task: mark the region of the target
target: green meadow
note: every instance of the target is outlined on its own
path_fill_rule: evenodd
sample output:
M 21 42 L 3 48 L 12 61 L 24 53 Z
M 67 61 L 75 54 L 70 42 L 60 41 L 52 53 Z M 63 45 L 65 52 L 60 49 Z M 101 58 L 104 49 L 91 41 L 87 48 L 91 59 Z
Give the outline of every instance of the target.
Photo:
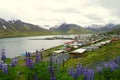
M 64 64 L 64 69 L 62 65 L 62 63 L 59 67 L 59 70 L 56 64 L 54 64 L 55 71 L 55 75 L 57 79 L 58 80 L 75 80 L 72 77 L 67 74 L 67 68 L 68 70 L 71 66 L 75 67 L 79 64 L 82 64 L 84 67 L 89 68 L 93 68 L 94 70 L 94 66 L 96 66 L 101 63 L 105 61 L 109 61 L 115 58 L 120 55 L 120 40 L 116 41 L 114 41 L 107 45 L 106 45 L 99 49 L 94 50 L 90 52 L 87 52 L 83 53 L 81 57 L 79 58 L 74 58 L 67 60 Z M 8 74 L 2 74 L 1 69 L 0 72 L 0 80 L 33 80 L 33 74 L 37 74 L 35 75 L 37 76 L 39 80 L 50 80 L 50 75 L 48 71 L 49 62 L 47 62 L 43 60 L 36 64 L 34 64 L 34 68 L 32 69 L 28 69 L 25 65 L 24 57 L 19 56 L 18 59 L 18 64 L 14 67 L 8 67 Z M 120 73 L 120 69 L 118 68 L 119 69 L 112 71 L 114 72 L 109 72 L 107 68 L 107 70 L 103 70 L 103 71 L 102 75 L 98 75 L 95 71 L 95 75 L 94 80 L 101 80 L 102 77 L 102 80 L 107 80 L 105 79 L 112 80 L 120 80 L 116 78 L 120 77 L 119 76 L 118 74 Z M 50 53 L 55 50 L 60 48 L 63 45 L 61 45 L 59 46 L 45 50 L 43 54 L 44 58 L 44 59 L 48 59 Z M 81 76 L 83 75 L 79 76 L 76 80 L 83 80 L 83 76 Z M 10 63 L 10 59 L 7 58 L 5 61 L 5 63 Z M 35 56 L 32 56 L 33 61 L 35 58 Z M 106 79 L 106 76 L 105 75 L 109 75 Z M 19 76 L 17 73 L 19 73 L 20 72 Z M 112 78 L 113 76 L 114 78 L 114 79 Z

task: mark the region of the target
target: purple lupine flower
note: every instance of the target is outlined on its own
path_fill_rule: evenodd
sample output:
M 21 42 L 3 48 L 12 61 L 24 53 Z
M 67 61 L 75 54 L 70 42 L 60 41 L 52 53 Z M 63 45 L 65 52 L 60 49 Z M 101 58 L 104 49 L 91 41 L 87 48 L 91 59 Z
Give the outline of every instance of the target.
M 73 76 L 74 74 L 74 68 L 72 66 L 71 68 L 67 70 L 69 76 Z
M 74 74 L 74 78 L 78 78 L 77 77 L 82 74 L 82 66 L 83 65 L 79 64 L 76 69 L 75 73 Z
M 50 80 L 56 80 L 55 76 L 54 78 L 50 77 Z
M 91 70 L 89 69 L 87 69 L 86 76 L 87 80 L 90 80 L 91 78 Z
M 120 63 L 120 56 L 116 57 L 118 58 L 113 59 L 114 62 L 118 64 Z
M 109 67 L 109 63 L 104 63 L 104 68 L 108 69 L 107 68 Z
M 77 79 L 77 77 L 83 73 L 83 69 L 81 64 L 79 64 L 76 68 L 75 70 L 72 66 L 71 68 L 67 70 L 69 76 L 71 76 L 75 79 Z
M 33 80 L 38 80 L 37 76 L 36 75 L 35 73 L 33 76 Z
M 113 64 L 115 69 L 119 68 L 118 67 L 118 64 L 113 61 L 111 63 Z
M 117 65 L 119 64 L 115 64 L 115 67 L 117 70 L 119 66 Z
M 50 80 L 56 80 L 55 76 L 54 75 L 54 70 L 55 70 L 53 65 L 52 62 L 52 54 L 50 54 L 50 63 L 48 67 L 48 71 L 50 72 Z
M 27 56 L 27 57 L 31 57 L 30 53 L 28 51 Z
M 34 65 L 33 62 L 32 58 L 31 57 L 30 53 L 28 53 L 26 52 L 25 65 L 30 69 L 32 69 Z
M 83 69 L 83 74 L 85 75 L 87 73 L 87 69 L 85 69 L 87 68 Z
M 114 63 L 116 62 L 111 61 L 109 66 L 110 68 L 111 73 L 114 69 L 118 68 L 118 64 Z
M 7 74 L 8 72 L 8 68 L 7 64 L 2 64 L 2 72 L 3 74 Z
M 87 80 L 87 75 L 88 77 L 87 70 L 88 69 L 84 69 L 83 76 L 84 74 L 84 80 Z
M 40 57 L 38 53 L 38 50 L 36 50 L 36 56 L 35 61 L 37 64 L 40 60 Z
M 26 52 L 25 56 L 28 57 L 30 57 L 31 56 L 29 52 Z
M 93 80 L 94 76 L 94 70 L 89 69 L 85 69 L 84 72 L 84 80 Z
M 12 59 L 10 65 L 12 67 L 16 65 L 14 59 Z
M 90 80 L 93 80 L 94 78 L 94 70 L 91 70 L 91 71 L 90 75 L 91 73 L 90 77 L 91 76 Z
M 3 61 L 0 61 L 0 69 L 2 69 L 2 67 Z
M 15 64 L 19 63 L 18 62 L 18 59 L 16 58 L 14 58 Z
M 94 76 L 94 70 L 83 68 L 81 64 L 79 64 L 76 68 L 76 70 L 73 69 L 75 68 L 71 67 L 71 68 L 67 70 L 69 76 L 71 76 L 76 80 L 78 76 L 80 76 L 82 73 L 84 77 L 84 80 L 93 80 Z
M 5 49 L 3 49 L 5 48 L 1 49 L 1 60 L 5 60 L 6 58 L 5 53 Z
M 110 66 L 110 71 L 112 72 L 115 68 L 115 67 L 111 62 L 110 64 L 109 68 Z
M 33 62 L 31 58 L 29 57 L 28 56 L 25 60 L 25 62 L 26 66 L 30 69 L 32 69 L 34 65 L 33 66 Z
M 13 58 L 11 61 L 10 65 L 11 67 L 16 66 L 17 62 L 18 62 L 17 59 L 18 58 Z
M 115 63 L 119 63 L 120 59 L 118 58 L 116 58 L 113 60 Z
M 88 69 L 87 74 L 87 80 L 93 80 L 94 78 L 94 70 Z
M 59 60 L 56 59 L 56 64 L 57 64 L 56 68 L 56 72 L 58 72 L 60 65 L 59 64 Z
M 100 75 L 102 72 L 102 68 L 98 66 L 97 66 L 96 70 Z

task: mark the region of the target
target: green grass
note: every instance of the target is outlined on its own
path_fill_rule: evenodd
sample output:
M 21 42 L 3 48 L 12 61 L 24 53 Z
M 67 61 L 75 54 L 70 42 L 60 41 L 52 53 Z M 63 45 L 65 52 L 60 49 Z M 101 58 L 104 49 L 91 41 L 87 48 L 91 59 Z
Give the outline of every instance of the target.
M 65 68 L 69 68 L 71 66 L 75 66 L 80 63 L 84 66 L 89 66 L 96 63 L 96 62 L 107 61 L 108 59 L 108 61 L 113 58 L 119 55 L 120 55 L 120 45 L 119 47 L 120 43 L 120 40 L 118 41 L 113 42 L 108 45 L 101 47 L 103 48 L 97 49 L 95 50 L 90 52 L 86 52 L 83 54 L 82 55 L 80 58 L 76 58 L 70 59 L 65 62 Z M 60 45 L 60 46 L 53 47 L 48 49 L 43 52 L 43 58 L 45 61 L 49 58 L 49 54 L 54 51 L 56 50 L 60 50 L 58 49 L 60 48 L 64 45 Z M 18 64 L 19 65 L 24 64 L 24 61 L 21 59 L 19 59 Z M 36 56 L 33 56 L 33 60 L 35 57 Z M 22 58 L 23 57 L 18 57 L 21 58 Z
M 58 80 L 73 80 L 72 77 L 68 76 L 67 71 L 66 73 L 66 68 L 68 68 L 72 66 L 74 66 L 74 68 L 77 64 L 81 63 L 84 67 L 86 67 L 96 64 L 97 62 L 108 61 L 109 61 L 114 58 L 118 56 L 119 54 L 120 56 L 120 40 L 113 42 L 108 45 L 102 47 L 102 48 L 89 52 L 85 52 L 80 58 L 76 58 L 70 59 L 65 62 L 65 69 L 62 68 L 62 65 L 59 71 L 54 73 L 56 74 L 55 75 Z M 20 57 L 19 55 L 18 59 L 19 57 L 18 64 L 17 63 L 16 67 L 10 68 L 9 66 L 9 73 L 7 74 L 2 74 L 0 69 L 0 80 L 18 80 L 19 77 L 18 76 L 16 73 L 19 71 L 21 72 L 20 76 L 20 80 L 32 80 L 32 76 L 35 72 L 36 73 L 38 78 L 44 80 L 49 80 L 49 75 L 50 77 L 48 70 L 48 66 L 49 64 L 45 62 L 40 62 L 39 64 L 35 64 L 34 68 L 31 70 L 29 70 L 25 65 L 24 67 L 24 57 Z M 44 54 L 44 58 L 48 58 L 49 57 L 49 53 L 52 51 L 57 50 L 60 48 L 61 48 L 62 45 L 58 46 L 57 46 L 54 48 L 46 49 L 48 50 L 44 51 L 43 56 Z M 95 76 L 95 80 L 99 80 L 98 76 L 99 77 L 102 78 L 103 76 L 103 79 L 105 75 L 101 75 L 100 77 L 98 74 L 96 78 Z M 8 57 L 5 61 L 5 63 L 10 63 L 10 59 Z M 119 73 L 116 71 L 114 71 L 112 74 Z M 33 56 L 32 58 L 34 59 L 35 57 Z M 110 78 L 112 78 L 111 76 L 113 75 L 110 75 Z M 82 78 L 78 78 L 78 80 L 79 80 Z M 104 74 L 107 74 L 105 71 Z M 120 75 L 116 76 L 119 77 L 119 76 Z M 120 68 L 119 71 L 120 73 Z M 23 65 L 21 65 L 22 63 Z M 116 77 L 115 75 L 114 77 Z
M 89 52 L 87 52 L 83 53 L 81 57 L 80 58 L 76 58 L 70 59 L 65 62 L 65 67 L 68 68 L 71 66 L 75 66 L 80 63 L 84 66 L 89 66 L 96 63 L 97 62 L 105 61 L 109 61 L 109 60 L 114 58 L 119 55 L 120 55 L 120 45 L 119 47 L 120 43 L 120 40 L 118 41 L 113 42 L 108 45 L 102 47 L 102 48 Z
M 1 31 L 0 29 L 0 38 L 13 37 L 21 37 L 32 36 L 36 36 L 47 35 L 51 35 L 56 34 L 56 33 L 48 31 L 22 31 L 24 32 L 20 31 L 15 30 L 17 31 L 9 31 L 11 30 L 5 31 Z
M 60 46 L 57 46 L 47 49 L 43 52 L 43 56 L 45 57 L 49 57 L 50 53 L 52 53 L 52 52 L 60 49 L 63 45 L 58 45 Z

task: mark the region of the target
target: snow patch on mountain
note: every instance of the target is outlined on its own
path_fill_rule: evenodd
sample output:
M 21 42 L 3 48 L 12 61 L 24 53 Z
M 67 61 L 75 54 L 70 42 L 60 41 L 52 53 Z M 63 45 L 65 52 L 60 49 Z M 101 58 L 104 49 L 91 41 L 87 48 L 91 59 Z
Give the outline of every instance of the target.
M 7 28 L 4 24 L 3 27 L 4 29 L 8 29 Z

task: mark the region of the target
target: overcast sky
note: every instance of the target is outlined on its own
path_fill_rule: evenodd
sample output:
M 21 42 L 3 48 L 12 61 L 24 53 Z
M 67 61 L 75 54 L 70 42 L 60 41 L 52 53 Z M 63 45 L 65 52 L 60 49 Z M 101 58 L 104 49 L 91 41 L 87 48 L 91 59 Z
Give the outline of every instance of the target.
M 64 22 L 69 23 L 74 23 L 80 25 L 98 24 L 113 23 L 120 23 L 120 0 L 0 0 L 0 17 L 7 20 L 14 19 L 19 19 L 23 21 L 39 25 L 48 25 L 53 26 L 57 24 L 60 24 Z

